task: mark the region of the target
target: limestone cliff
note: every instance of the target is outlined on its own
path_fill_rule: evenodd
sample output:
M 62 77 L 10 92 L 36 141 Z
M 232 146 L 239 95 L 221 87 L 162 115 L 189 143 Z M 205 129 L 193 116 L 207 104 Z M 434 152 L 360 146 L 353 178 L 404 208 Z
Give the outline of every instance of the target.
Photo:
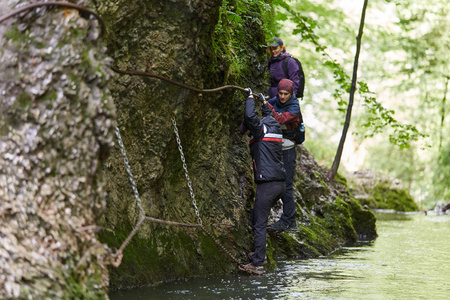
M 215 93 L 201 94 L 152 78 L 116 75 L 111 89 L 117 108 L 117 122 L 121 131 L 133 174 L 146 215 L 160 219 L 186 223 L 196 223 L 197 219 L 184 172 L 173 125 L 175 119 L 200 216 L 206 228 L 215 234 L 220 241 L 238 257 L 246 257 L 245 249 L 251 241 L 244 204 L 253 192 L 246 141 L 238 134 L 238 126 L 243 114 L 243 94 L 232 90 Z M 126 1 L 104 1 L 99 9 L 109 29 L 108 48 L 117 68 L 144 71 L 148 68 L 153 72 L 200 89 L 216 87 L 237 82 L 226 81 L 227 62 L 213 52 L 213 32 L 218 19 L 221 1 L 151 1 L 130 3 Z M 111 270 L 112 282 L 117 286 L 132 286 L 180 277 L 233 271 L 237 269 L 210 239 L 195 229 L 185 229 L 146 222 L 126 248 L 121 266 Z M 116 147 L 111 153 L 105 170 L 109 179 L 108 207 L 102 223 L 105 228 L 100 237 L 111 246 L 119 247 L 140 218 L 121 154 Z M 264 49 L 259 49 L 252 57 L 244 58 L 249 67 L 261 61 Z M 263 41 L 262 31 L 254 25 L 252 35 L 255 41 Z M 263 70 L 258 68 L 250 80 L 262 80 Z M 249 43 L 248 47 L 255 50 L 256 46 Z
M 113 146 L 114 106 L 107 87 L 111 72 L 105 63 L 105 47 L 98 39 L 100 28 L 95 20 L 81 17 L 77 10 L 59 8 L 41 7 L 23 13 L 1 25 L 0 34 L 0 168 L 0 299 L 93 299 L 106 297 L 109 279 L 105 261 L 112 252 L 97 239 L 98 220 L 105 207 L 105 185 L 101 166 L 109 147 Z M 25 5 L 25 1 L 3 1 L 1 9 L 5 12 L 12 10 L 14 3 L 19 7 Z M 90 1 L 77 1 L 87 6 Z

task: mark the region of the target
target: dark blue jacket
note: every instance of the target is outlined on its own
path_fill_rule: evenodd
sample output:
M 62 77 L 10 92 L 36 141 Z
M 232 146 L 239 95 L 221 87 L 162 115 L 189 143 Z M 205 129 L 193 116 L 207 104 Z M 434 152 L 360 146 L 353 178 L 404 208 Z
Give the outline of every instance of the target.
M 285 181 L 286 175 L 283 162 L 282 145 L 282 132 L 280 128 L 280 124 L 274 119 L 267 104 L 262 107 L 263 115 L 264 117 L 260 120 L 255 108 L 255 100 L 252 98 L 247 98 L 245 107 L 244 124 L 250 130 L 251 138 L 249 145 L 251 154 L 253 159 L 254 179 L 256 183 L 259 183 L 273 181 Z

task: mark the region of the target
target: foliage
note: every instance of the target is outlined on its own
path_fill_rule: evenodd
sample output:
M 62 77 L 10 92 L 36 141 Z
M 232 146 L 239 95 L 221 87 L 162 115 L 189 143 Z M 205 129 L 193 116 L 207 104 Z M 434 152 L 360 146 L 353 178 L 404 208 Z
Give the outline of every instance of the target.
M 279 20 L 288 20 L 294 23 L 296 27 L 291 33 L 295 35 L 300 35 L 302 40 L 313 44 L 316 52 L 321 54 L 323 59 L 323 65 L 328 67 L 332 72 L 334 77 L 334 81 L 337 85 L 332 94 L 339 106 L 337 110 L 346 113 L 348 103 L 347 96 L 350 92 L 351 82 L 350 78 L 343 66 L 327 52 L 327 47 L 320 42 L 320 37 L 315 33 L 315 29 L 319 27 L 319 22 L 298 12 L 315 10 L 321 12 L 325 17 L 335 16 L 339 16 L 333 9 L 323 5 L 315 5 L 308 1 L 303 1 L 295 6 L 295 9 L 284 1 L 279 1 L 279 10 L 277 16 Z M 381 103 L 376 101 L 375 94 L 371 92 L 366 82 L 359 80 L 357 84 L 357 89 L 359 96 L 363 99 L 366 109 L 366 113 L 370 116 L 367 120 L 363 127 L 370 129 L 361 134 L 363 138 L 371 137 L 389 127 L 393 129 L 393 133 L 389 135 L 390 142 L 397 145 L 402 149 L 410 147 L 410 142 L 425 136 L 419 132 L 414 125 L 407 124 L 403 124 L 393 117 L 394 111 L 385 108 Z
M 445 133 L 449 131 L 448 115 L 448 84 L 449 78 L 448 69 L 450 38 L 447 28 L 450 24 L 447 1 L 435 0 L 425 3 L 416 0 L 407 2 L 399 1 L 393 10 L 396 18 L 392 24 L 381 29 L 373 31 L 372 38 L 378 47 L 372 47 L 373 57 L 382 57 L 382 63 L 376 62 L 369 66 L 377 69 L 378 76 L 384 80 L 378 80 L 379 88 L 387 98 L 391 98 L 391 106 L 401 118 L 411 120 L 421 134 L 425 135 L 426 139 L 411 144 L 411 148 L 406 151 L 399 151 L 382 143 L 368 149 L 370 153 L 368 167 L 382 167 L 390 171 L 392 175 L 400 178 L 411 186 L 413 194 L 428 208 L 434 207 L 434 203 L 439 200 L 444 202 L 448 201 L 447 187 L 450 183 L 446 175 L 446 165 L 442 163 L 445 156 Z M 377 162 L 374 157 L 379 157 Z
M 295 6 L 295 10 L 287 1 L 279 0 L 268 1 L 258 0 L 224 0 L 220 10 L 219 21 L 215 29 L 214 44 L 215 53 L 227 58 L 230 65 L 229 75 L 243 76 L 242 72 L 246 67 L 246 58 L 249 54 L 247 45 L 252 38 L 252 32 L 247 30 L 253 26 L 261 27 L 267 38 L 275 36 L 281 24 L 274 20 L 282 21 L 289 20 L 297 26 L 292 30 L 292 34 L 299 35 L 303 41 L 311 42 L 315 46 L 315 51 L 323 57 L 323 65 L 331 69 L 336 86 L 332 94 L 333 98 L 337 100 L 339 111 L 345 112 L 348 102 L 346 98 L 351 86 L 350 78 L 339 62 L 326 52 L 327 48 L 320 41 L 320 37 L 314 32 L 319 23 L 311 17 L 297 13 L 297 11 L 306 11 L 320 8 L 322 13 L 328 15 L 336 15 L 324 6 L 315 5 L 308 1 L 303 1 Z M 395 130 L 388 139 L 401 148 L 408 148 L 410 142 L 418 139 L 422 134 L 412 125 L 399 123 L 393 116 L 394 111 L 387 109 L 380 103 L 376 99 L 365 82 L 359 80 L 358 87 L 359 94 L 364 101 L 367 112 L 369 116 L 363 126 L 367 129 L 361 134 L 363 138 L 371 137 L 380 132 L 388 125 Z M 274 7 L 276 11 L 276 18 L 272 18 Z M 243 26 L 246 22 L 249 26 Z
M 429 159 L 425 162 L 433 175 L 428 177 L 425 183 L 429 186 L 429 198 L 438 200 L 448 201 L 448 188 L 450 181 L 444 174 L 448 174 L 447 165 L 443 164 L 447 158 L 448 145 L 443 145 L 444 138 L 449 129 L 447 118 L 448 106 L 447 98 L 450 75 L 448 65 L 450 54 L 448 50 L 450 46 L 450 34 L 447 29 L 450 25 L 448 1 L 436 0 L 430 4 L 419 1 L 410 1 L 399 5 L 398 13 L 399 19 L 398 25 L 402 30 L 400 44 L 408 60 L 398 62 L 401 71 L 407 79 L 399 83 L 399 89 L 402 84 L 406 85 L 407 89 L 414 92 L 420 100 L 419 104 L 423 109 L 423 129 L 429 132 L 431 146 Z
M 355 104 L 352 120 L 353 134 L 346 143 L 346 147 L 357 150 L 362 157 L 357 160 L 348 154 L 345 163 L 350 168 L 379 168 L 389 171 L 393 176 L 403 180 L 417 199 L 430 207 L 436 200 L 447 201 L 449 181 L 443 163 L 446 150 L 445 135 L 449 128 L 448 113 L 449 109 L 448 98 L 449 81 L 448 64 L 450 60 L 450 48 L 448 1 L 434 0 L 427 2 L 413 0 L 409 1 L 370 1 L 368 9 L 359 69 L 358 99 Z M 281 25 L 281 36 L 287 39 L 289 51 L 301 59 L 307 80 L 305 102 L 301 105 L 311 138 L 305 146 L 315 154 L 317 160 L 322 164 L 331 163 L 332 148 L 337 142 L 342 115 L 336 114 L 336 110 L 344 111 L 347 100 L 345 96 L 349 88 L 349 75 L 356 28 L 357 10 L 340 8 L 340 2 L 333 0 L 315 1 L 284 1 L 277 12 Z M 290 34 L 298 29 L 296 37 Z M 295 16 L 288 11 L 296 11 Z
M 393 133 L 389 133 L 389 141 L 393 144 L 399 146 L 400 149 L 409 148 L 411 141 L 416 141 L 427 136 L 417 130 L 416 126 L 409 124 L 403 124 L 393 117 L 395 110 L 385 108 L 381 103 L 379 103 L 375 97 L 371 96 L 373 93 L 369 91 L 367 85 L 360 83 L 360 93 L 364 94 L 364 105 L 366 108 L 366 122 L 360 126 L 370 128 L 369 132 L 365 132 L 363 135 L 364 138 L 371 137 L 384 131 L 386 126 L 388 125 L 393 129 Z

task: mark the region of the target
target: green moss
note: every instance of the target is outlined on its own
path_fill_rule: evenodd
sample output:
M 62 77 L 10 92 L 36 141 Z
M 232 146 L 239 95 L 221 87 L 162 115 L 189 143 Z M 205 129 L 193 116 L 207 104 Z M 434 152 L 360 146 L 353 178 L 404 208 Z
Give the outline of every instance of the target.
M 49 102 L 53 101 L 57 99 L 57 94 L 56 90 L 47 90 L 39 99 L 38 97 L 38 101 L 45 101 L 43 102 L 49 101 Z
M 5 32 L 4 36 L 5 36 L 7 40 L 11 40 L 21 44 L 33 39 L 33 38 L 26 35 L 18 29 L 18 25 L 13 25 L 10 29 Z
M 5 136 L 7 135 L 9 131 L 9 126 L 3 121 L 7 118 L 3 118 L 1 115 L 0 117 L 0 136 Z
M 382 209 L 387 208 L 387 206 L 383 207 L 380 206 L 380 207 L 377 206 L 376 200 L 373 196 L 369 195 L 369 196 L 363 199 L 358 199 L 358 201 L 361 205 L 366 206 L 372 208 L 380 208 Z
M 32 104 L 32 97 L 28 94 L 24 92 L 20 92 L 17 97 L 15 102 L 14 105 L 15 108 L 19 108 L 20 110 L 24 110 L 31 106 Z
M 89 56 L 89 49 L 84 49 L 84 50 L 81 54 L 81 66 L 83 70 L 88 73 L 93 73 L 93 65 L 91 60 Z
M 351 207 L 351 218 L 353 222 L 354 227 L 359 239 L 369 240 L 373 239 L 377 237 L 376 226 L 376 219 L 374 213 L 369 209 L 364 208 L 357 200 L 352 199 L 349 203 Z
M 330 234 L 339 240 L 340 243 L 353 243 L 357 241 L 357 236 L 353 226 L 350 210 L 352 208 L 341 198 L 336 196 L 335 202 L 330 203 L 324 207 L 324 215 L 327 229 Z
M 393 209 L 397 211 L 417 211 L 418 207 L 411 195 L 407 191 L 403 189 L 391 189 L 390 187 L 380 184 L 375 187 L 373 191 L 375 202 L 376 200 L 376 208 L 382 208 Z
M 347 186 L 347 179 L 338 172 L 337 173 L 335 177 L 334 176 L 334 181 L 335 181 L 343 185 Z
M 327 185 L 327 184 L 324 179 L 321 172 L 317 171 L 315 171 L 314 174 L 315 174 L 315 178 L 322 187 L 326 187 Z
M 125 248 L 122 263 L 118 268 L 112 267 L 109 268 L 110 278 L 111 282 L 118 286 L 112 286 L 112 290 L 116 287 L 136 286 L 145 282 L 145 278 L 151 274 L 155 269 L 147 267 L 151 265 L 158 266 L 158 256 L 155 247 L 153 247 L 151 242 L 142 240 L 139 236 L 134 236 L 129 245 Z M 106 243 L 109 247 L 118 249 L 128 236 L 132 229 L 130 225 L 126 226 L 121 226 L 121 230 L 117 230 L 114 232 L 103 231 L 99 233 L 99 238 L 101 242 Z
M 8 114 L 5 115 L 5 124 L 3 127 L 1 130 L 3 132 L 8 132 L 8 127 L 6 124 L 8 124 L 11 126 L 15 126 L 15 125 L 19 120 L 20 122 L 21 115 L 27 113 L 28 108 L 32 106 L 32 97 L 28 94 L 24 92 L 20 92 L 17 96 L 10 109 Z
M 401 187 L 396 181 L 384 174 L 377 172 L 367 172 L 367 171 L 358 176 L 353 176 L 350 184 L 352 192 L 356 195 L 365 195 L 357 200 L 363 205 L 366 205 L 371 208 L 376 209 L 392 209 L 398 211 L 417 211 L 418 207 L 413 198 L 410 194 L 407 189 Z
M 272 244 L 272 240 L 269 238 L 267 238 L 267 246 L 266 250 L 267 264 L 265 267 L 266 271 L 271 271 L 276 269 L 277 268 L 277 264 L 275 258 L 275 254 L 276 256 L 275 250 Z
M 215 60 L 224 61 L 225 81 L 228 82 L 230 77 L 236 82 L 245 78 L 252 71 L 249 67 L 249 58 L 255 55 L 252 51 L 252 47 L 246 47 L 249 40 L 256 41 L 255 36 L 259 35 L 272 37 L 275 24 L 270 22 L 272 11 L 272 7 L 262 0 L 251 1 L 233 0 L 224 0 L 219 10 L 219 18 L 214 31 L 212 44 L 215 56 Z M 211 68 L 214 68 L 214 64 L 210 64 Z M 211 69 L 212 73 L 217 70 Z
M 363 208 L 356 200 L 349 198 L 335 197 L 334 201 L 315 203 L 311 213 L 303 211 L 300 224 L 298 221 L 299 232 L 295 233 L 289 233 L 285 232 L 277 235 L 271 235 L 271 240 L 275 248 L 275 254 L 290 257 L 309 258 L 323 255 L 327 255 L 343 245 L 349 245 L 353 244 L 360 238 L 368 239 L 376 237 L 375 222 L 374 214 L 369 210 Z
M 339 246 L 336 239 L 330 234 L 327 228 L 328 226 L 326 221 L 320 218 L 309 217 L 314 221 L 307 225 L 298 225 L 300 231 L 296 233 L 289 233 L 285 232 L 278 234 L 271 234 L 271 240 L 277 250 L 275 252 L 277 256 L 295 257 L 298 258 L 308 258 L 317 257 L 321 255 L 326 255 L 333 251 L 337 247 Z
M 324 225 L 324 222 L 320 218 L 316 218 L 308 227 L 303 226 L 299 226 L 300 232 L 298 235 L 299 239 L 303 241 L 300 245 L 302 252 L 306 254 L 310 257 L 316 257 L 320 255 L 325 255 L 331 252 L 338 244 L 334 241 Z
M 98 283 L 102 282 L 101 277 L 101 272 L 98 268 L 95 274 L 91 274 L 87 280 L 81 280 L 78 276 L 74 274 L 70 274 L 67 280 L 67 284 L 65 287 L 65 299 L 105 299 L 105 291 L 98 288 Z
M 144 235 L 149 237 L 144 239 L 138 232 L 124 250 L 122 263 L 118 268 L 110 267 L 111 289 L 149 284 L 172 279 L 196 276 L 200 274 L 213 274 L 217 272 L 218 268 L 225 269 L 234 267 L 232 262 L 219 248 L 211 238 L 203 234 L 200 228 L 184 228 L 162 225 L 149 225 L 150 232 Z M 133 228 L 127 226 L 119 232 L 100 232 L 99 239 L 110 246 L 119 248 Z

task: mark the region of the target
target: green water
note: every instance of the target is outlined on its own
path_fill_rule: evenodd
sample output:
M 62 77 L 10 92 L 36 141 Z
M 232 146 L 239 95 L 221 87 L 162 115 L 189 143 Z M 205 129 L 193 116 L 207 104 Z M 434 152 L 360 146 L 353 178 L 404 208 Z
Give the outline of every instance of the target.
M 163 284 L 156 287 L 114 292 L 110 296 L 112 300 L 119 299 L 433 299 L 450 299 L 450 215 L 422 215 L 377 214 L 377 231 L 379 236 L 375 241 L 364 243 L 357 247 L 344 248 L 330 256 L 318 259 L 287 261 L 279 262 L 279 269 L 272 273 L 268 273 L 261 276 L 250 276 L 238 274 L 217 278 L 199 278 Z

